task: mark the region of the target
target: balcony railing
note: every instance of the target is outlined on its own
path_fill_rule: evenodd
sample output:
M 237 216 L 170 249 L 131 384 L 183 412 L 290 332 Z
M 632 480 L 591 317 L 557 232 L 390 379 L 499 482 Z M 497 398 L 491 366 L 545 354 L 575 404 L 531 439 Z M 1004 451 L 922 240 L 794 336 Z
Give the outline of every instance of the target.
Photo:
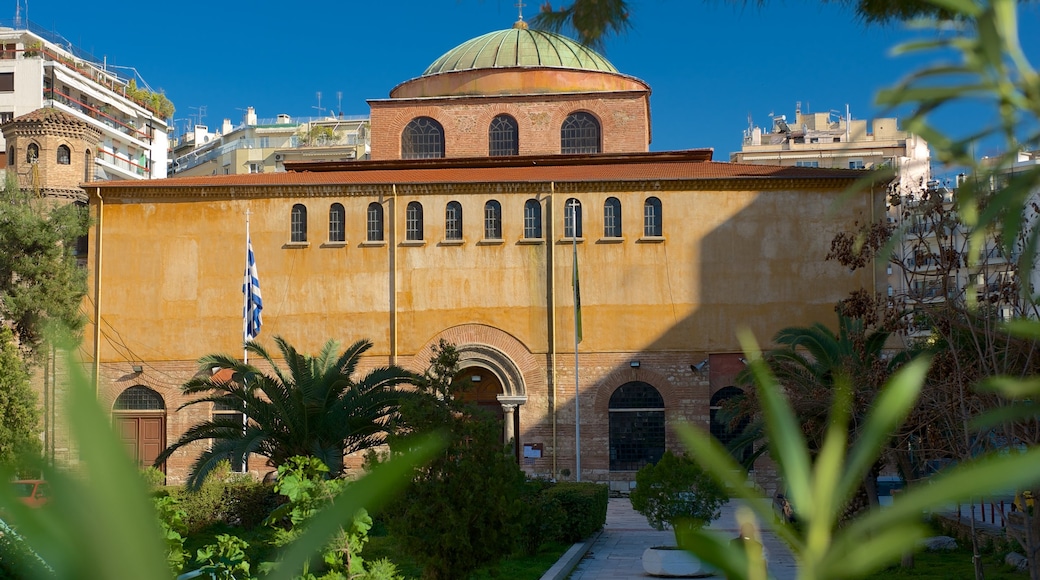
M 98 151 L 97 157 L 106 163 L 130 174 L 145 177 L 149 175 L 149 171 L 147 165 L 142 165 L 120 155 L 102 149 Z
M 52 88 L 44 88 L 44 99 L 59 102 L 105 125 L 126 135 L 147 143 L 152 142 L 149 134 L 110 115 L 96 108 Z

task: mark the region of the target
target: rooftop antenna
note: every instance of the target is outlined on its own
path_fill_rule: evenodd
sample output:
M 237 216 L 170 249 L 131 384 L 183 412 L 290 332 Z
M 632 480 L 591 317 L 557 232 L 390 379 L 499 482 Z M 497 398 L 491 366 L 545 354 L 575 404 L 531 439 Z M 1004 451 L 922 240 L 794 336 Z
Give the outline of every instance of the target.
M 321 106 L 322 91 L 316 91 L 317 102 L 317 106 L 311 106 L 316 109 L 320 118 L 324 110 Z
M 195 110 L 196 112 L 195 116 L 197 120 L 195 124 L 199 125 L 203 125 L 203 120 L 206 115 L 206 105 L 195 107 L 189 105 L 189 109 Z
M 337 94 L 337 111 L 341 116 L 342 114 L 342 98 L 343 94 L 342 91 L 337 91 L 336 96 Z

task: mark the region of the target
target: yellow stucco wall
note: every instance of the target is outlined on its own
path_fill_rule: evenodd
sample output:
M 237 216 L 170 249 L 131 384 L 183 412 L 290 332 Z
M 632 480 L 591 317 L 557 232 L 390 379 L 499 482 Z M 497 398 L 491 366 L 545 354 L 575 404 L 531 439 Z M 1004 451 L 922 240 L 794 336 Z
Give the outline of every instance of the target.
M 867 274 L 851 275 L 837 264 L 823 261 L 834 232 L 870 217 L 866 196 L 846 201 L 831 215 L 839 191 L 708 189 L 689 183 L 655 183 L 654 190 L 614 190 L 617 184 L 571 186 L 551 196 L 548 184 L 529 184 L 509 193 L 496 193 L 494 186 L 443 187 L 421 194 L 401 187 L 396 203 L 391 195 L 346 196 L 329 190 L 308 198 L 283 198 L 273 189 L 268 196 L 239 199 L 208 195 L 204 198 L 109 200 L 104 203 L 101 313 L 106 327 L 118 331 L 123 343 L 141 356 L 158 360 L 191 360 L 212 351 L 235 352 L 240 349 L 246 210 L 250 212 L 251 233 L 265 303 L 263 336 L 283 335 L 303 350 L 315 349 L 327 339 L 372 338 L 377 354 L 388 355 L 392 347 L 390 327 L 391 286 L 397 313 L 396 346 L 398 354 L 413 354 L 443 329 L 466 322 L 492 325 L 515 336 L 535 353 L 549 350 L 549 259 L 554 263 L 557 340 L 566 345 L 571 340 L 571 243 L 562 239 L 562 204 L 571 196 L 583 203 L 584 235 L 577 248 L 582 284 L 584 348 L 595 351 L 683 350 L 688 351 L 737 351 L 735 328 L 747 325 L 764 341 L 782 327 L 831 320 L 833 303 L 853 288 L 874 284 Z M 542 200 L 545 242 L 523 244 L 523 203 L 529 198 Z M 371 201 L 382 202 L 387 220 L 386 245 L 365 244 L 365 210 Z M 425 239 L 422 245 L 402 244 L 406 203 L 418 200 L 424 207 Z M 664 237 L 642 240 L 643 203 L 651 194 L 662 200 Z M 603 240 L 603 203 L 609 195 L 621 199 L 624 239 Z M 444 206 L 453 199 L 463 205 L 464 243 L 444 245 Z M 503 241 L 482 241 L 484 204 L 492 198 L 503 204 Z M 289 214 L 296 202 L 308 208 L 309 242 L 304 246 L 289 244 Z M 346 245 L 327 244 L 328 210 L 334 201 L 346 208 Z M 125 360 L 125 350 L 103 341 L 101 361 Z M 550 205 L 556 208 L 550 237 Z

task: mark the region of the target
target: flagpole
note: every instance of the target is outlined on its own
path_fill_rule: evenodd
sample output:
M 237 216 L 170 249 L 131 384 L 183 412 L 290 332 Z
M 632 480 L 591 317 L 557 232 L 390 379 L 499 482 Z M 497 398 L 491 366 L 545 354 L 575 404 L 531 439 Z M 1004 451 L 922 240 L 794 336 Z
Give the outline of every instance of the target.
M 248 352 L 245 345 L 248 340 L 249 324 L 249 292 L 244 287 L 245 303 L 243 313 L 243 363 L 248 364 Z M 244 282 L 247 285 L 251 284 L 250 271 L 250 263 L 249 254 L 251 250 L 250 229 L 250 211 L 247 207 L 245 214 L 246 218 L 246 264 Z
M 577 229 L 578 225 L 577 204 L 576 199 L 571 205 L 572 235 L 573 279 L 574 305 L 574 342 L 575 402 L 575 446 L 576 458 L 575 462 L 576 476 L 576 481 L 581 482 L 581 458 L 580 435 L 580 403 L 579 360 L 578 345 L 580 341 L 581 326 L 580 313 L 580 290 L 578 274 L 578 265 L 576 251 L 576 244 L 578 233 Z

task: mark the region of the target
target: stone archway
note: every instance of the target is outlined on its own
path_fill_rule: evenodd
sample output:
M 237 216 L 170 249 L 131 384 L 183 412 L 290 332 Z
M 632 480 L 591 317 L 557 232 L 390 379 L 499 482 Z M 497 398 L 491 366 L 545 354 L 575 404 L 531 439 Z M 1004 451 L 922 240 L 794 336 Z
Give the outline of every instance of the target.
M 471 400 L 497 415 L 503 422 L 503 442 L 513 441 L 513 454 L 519 457 L 519 443 L 517 439 L 519 420 L 519 407 L 527 402 L 526 388 L 523 376 L 515 362 L 505 353 L 491 346 L 484 344 L 463 344 L 456 346 L 459 356 L 459 376 L 467 378 L 474 383 L 474 388 L 471 392 Z M 498 409 L 492 408 L 497 401 Z

